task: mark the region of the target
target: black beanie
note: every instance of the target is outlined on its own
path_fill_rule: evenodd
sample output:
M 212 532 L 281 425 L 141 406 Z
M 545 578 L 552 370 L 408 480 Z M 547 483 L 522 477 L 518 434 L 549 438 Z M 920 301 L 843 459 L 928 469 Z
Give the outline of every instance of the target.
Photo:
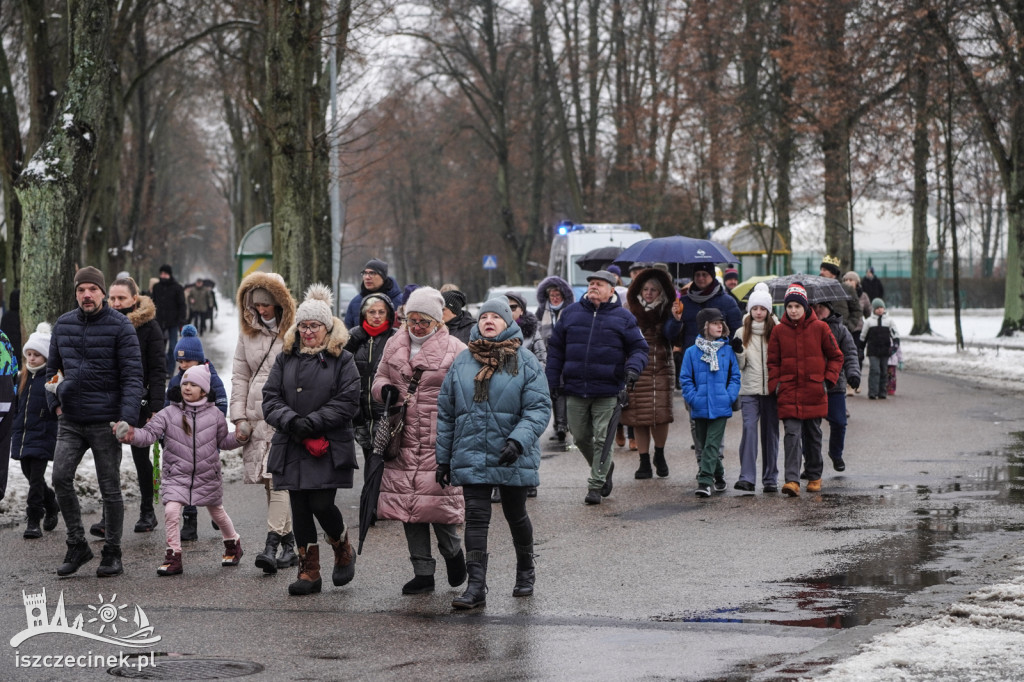
M 388 277 L 388 264 L 378 259 L 371 259 L 364 265 L 364 270 L 371 270 L 379 274 L 383 279 Z
M 462 311 L 467 302 L 466 296 L 463 292 L 456 290 L 452 290 L 443 293 L 442 296 L 444 300 L 445 307 L 455 315 L 458 316 Z

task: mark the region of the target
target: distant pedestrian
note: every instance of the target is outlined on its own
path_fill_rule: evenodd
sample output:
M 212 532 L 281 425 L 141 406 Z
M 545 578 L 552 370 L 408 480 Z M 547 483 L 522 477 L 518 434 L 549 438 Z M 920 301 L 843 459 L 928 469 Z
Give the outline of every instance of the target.
M 344 317 L 344 323 L 347 329 L 353 329 L 359 326 L 359 316 L 363 298 L 371 293 L 382 293 L 388 296 L 396 308 L 403 304 L 402 290 L 393 278 L 388 275 L 388 264 L 378 259 L 370 259 L 364 266 L 360 274 L 361 278 L 360 292 L 350 301 Z
M 587 278 L 588 290 L 581 301 L 569 305 L 553 331 L 549 341 L 546 374 L 551 395 L 555 397 L 565 392 L 569 426 L 575 442 L 589 467 L 585 505 L 597 505 L 612 492 L 614 464 L 609 445 L 605 453 L 609 426 L 617 417 L 616 408 L 620 401 L 620 395 L 633 389 L 648 360 L 648 346 L 633 316 L 622 305 L 614 291 L 615 276 L 607 271 L 596 271 Z
M 538 285 L 537 292 L 538 309 L 536 315 L 539 321 L 539 333 L 545 344 L 545 355 L 555 325 L 568 305 L 574 302 L 575 296 L 571 286 L 563 279 L 557 276 L 548 276 Z M 565 394 L 560 391 L 552 396 L 552 411 L 555 433 L 549 440 L 555 441 L 561 445 L 565 444 L 568 427 Z M 546 366 L 547 360 L 546 356 L 544 360 Z
M 829 425 L 829 436 L 828 453 L 835 471 L 840 472 L 845 471 L 844 451 L 847 422 L 846 390 L 847 384 L 854 389 L 859 388 L 861 376 L 861 365 L 858 357 L 856 345 L 850 332 L 842 322 L 841 316 L 834 309 L 834 304 L 827 301 L 815 304 L 814 309 L 818 318 L 828 324 L 844 357 L 843 368 L 836 383 L 827 390 L 828 408 L 826 419 Z
M 856 296 L 862 312 L 862 318 L 859 326 L 851 331 L 855 343 L 858 350 L 858 359 L 861 365 L 864 360 L 864 345 L 860 337 L 863 330 L 864 323 L 871 315 L 870 299 L 862 287 L 860 276 L 854 271 L 849 271 L 843 277 L 843 281 L 852 288 Z
M 156 573 L 161 576 L 179 575 L 184 571 L 179 526 L 185 505 L 205 507 L 221 531 L 224 547 L 221 566 L 237 566 L 243 554 L 240 539 L 223 505 L 223 488 L 220 451 L 236 449 L 246 440 L 228 431 L 225 416 L 209 401 L 211 376 L 207 366 L 199 364 L 186 370 L 181 381 L 181 399 L 156 413 L 144 427 L 133 427 L 130 422 L 122 421 L 112 424 L 112 430 L 121 442 L 146 449 L 159 439 L 163 440 L 164 448 L 161 466 L 161 498 L 164 505 L 165 531 L 167 546 L 164 558 Z
M 286 332 L 282 352 L 278 355 L 264 388 L 263 410 L 267 422 L 276 429 L 267 465 L 275 490 L 288 490 L 299 557 L 298 579 L 287 587 L 290 595 L 305 595 L 320 592 L 322 584 L 319 547 L 315 522 L 319 524 L 334 555 L 332 581 L 335 586 L 347 585 L 354 578 L 356 555 L 350 541 L 350 532 L 335 501 L 337 490 L 351 488 L 357 464 L 352 421 L 359 409 L 359 374 L 351 354 L 344 350 L 349 334 L 342 321 L 332 315 L 332 296 L 328 286 L 316 283 L 309 286 L 295 314 L 296 325 Z
M 432 592 L 435 586 L 435 561 L 431 552 L 431 528 L 433 528 L 438 549 L 445 561 L 449 585 L 457 586 L 465 580 L 465 558 L 457 528 L 464 521 L 464 502 L 461 489 L 456 487 L 441 488 L 436 477 L 437 400 L 444 380 L 455 359 L 467 346 L 452 336 L 442 321 L 444 299 L 439 291 L 430 287 L 419 287 L 405 303 L 406 331 L 388 340 L 370 393 L 375 401 L 397 405 L 405 404 L 405 423 L 398 457 L 385 463 L 378 504 L 378 518 L 402 521 L 414 575 L 402 588 L 402 594 L 408 595 Z
M 51 340 L 51 325 L 42 321 L 24 344 L 24 363 L 18 374 L 17 410 L 12 419 L 11 440 L 11 457 L 20 462 L 21 469 L 29 484 L 26 514 L 27 522 L 23 537 L 27 539 L 42 538 L 42 530 L 53 531 L 59 520 L 59 508 L 54 491 L 47 485 L 46 474 L 47 466 L 53 459 L 57 436 L 57 417 L 47 408 L 45 367 Z M 0 388 L 6 381 L 0 379 Z
M 108 577 L 122 574 L 121 547 L 124 509 L 120 481 L 121 446 L 109 427 L 111 421 L 137 422 L 143 397 L 143 366 L 137 335 L 130 321 L 105 303 L 106 286 L 102 272 L 93 267 L 82 267 L 74 276 L 77 309 L 60 316 L 53 327 L 50 351 L 47 356 L 48 406 L 59 418 L 57 446 L 55 450 L 52 481 L 67 531 L 67 553 L 57 573 L 62 576 L 71 575 L 94 557 L 85 536 L 74 476 L 86 451 L 91 448 L 103 504 L 103 514 L 106 521 L 101 563 L 97 569 L 97 577 Z
M 167 360 L 166 369 L 168 376 L 173 374 L 175 365 L 174 350 L 177 343 L 179 331 L 188 320 L 188 307 L 186 302 L 182 285 L 174 279 L 172 266 L 168 264 L 160 265 L 159 274 L 159 281 L 151 285 L 151 297 L 157 310 L 156 315 L 157 320 L 163 330 L 167 347 Z
M 865 344 L 865 352 L 869 361 L 869 378 L 868 389 L 869 399 L 877 399 L 884 400 L 887 396 L 888 366 L 894 341 L 898 341 L 899 335 L 894 323 L 887 313 L 884 300 L 880 298 L 874 298 L 871 304 L 873 313 L 870 319 L 865 323 L 861 336 Z
M 445 304 L 442 310 L 443 320 L 448 329 L 450 335 L 468 344 L 472 331 L 476 325 L 476 320 L 465 308 L 467 301 L 465 294 L 457 289 L 453 289 L 442 293 Z
M 746 492 L 754 492 L 757 478 L 757 457 L 759 439 L 761 452 L 761 480 L 763 493 L 775 493 L 779 491 L 778 483 L 779 419 L 776 393 L 769 392 L 768 350 L 771 334 L 778 321 L 772 311 L 773 303 L 766 283 L 757 283 L 748 298 L 747 312 L 742 325 L 731 341 L 732 347 L 738 358 L 742 379 L 739 397 L 742 423 L 742 432 L 739 450 L 740 474 L 733 488 Z
M 461 486 L 466 508 L 465 553 L 469 581 L 466 591 L 452 602 L 454 608 L 469 609 L 485 605 L 487 589 L 488 532 L 491 515 L 491 488 L 497 486 L 517 557 L 514 597 L 533 595 L 535 577 L 533 527 L 526 508 L 527 491 L 538 486 L 541 457 L 538 442 L 550 418 L 550 400 L 543 367 L 534 354 L 523 347 L 523 335 L 505 298 L 499 297 L 484 302 L 467 351 L 460 354 L 445 377 L 438 401 L 438 429 L 436 447 L 438 485 Z
M 884 299 L 885 295 L 884 285 L 877 276 L 873 267 L 869 266 L 866 271 L 861 283 L 863 290 L 871 300 L 878 298 Z
M 694 344 L 685 351 L 680 376 L 683 395 L 695 423 L 700 450 L 702 454 L 695 493 L 699 497 L 709 497 L 713 491 L 724 492 L 727 486 L 721 453 L 727 421 L 732 415 L 732 405 L 737 399 L 741 386 L 739 363 L 729 342 L 729 330 L 723 314 L 715 308 L 705 308 L 699 313 L 696 322 L 701 331 Z
M 246 276 L 239 285 L 236 298 L 239 315 L 239 333 L 232 362 L 231 391 L 229 417 L 239 434 L 252 434 L 243 447 L 243 483 L 263 486 L 267 503 L 267 535 L 265 547 L 255 558 L 255 565 L 269 575 L 298 564 L 288 491 L 274 489 L 272 476 L 267 467 L 274 429 L 265 419 L 263 405 L 263 389 L 278 355 L 283 348 L 288 330 L 293 326 L 296 304 L 280 274 L 256 271 Z
M 198 278 L 195 282 L 187 291 L 187 298 L 192 324 L 197 327 L 200 336 L 205 334 L 208 316 L 214 305 L 212 290 L 208 288 L 202 278 Z
M 840 266 L 841 262 L 839 258 L 825 255 L 820 266 L 820 276 L 841 281 L 841 285 L 849 298 L 833 302 L 832 307 L 834 311 L 840 315 L 845 325 L 851 334 L 858 333 L 863 324 L 863 313 L 854 287 L 844 281 L 840 280 L 841 275 Z
M 780 323 L 774 327 L 769 342 L 768 364 L 769 372 L 769 392 L 777 395 L 779 415 L 784 425 L 785 477 L 784 494 L 794 497 L 800 494 L 801 462 L 808 481 L 807 492 L 820 492 L 823 466 L 821 451 L 821 420 L 828 412 L 827 390 L 837 383 L 843 367 L 844 355 L 827 324 L 818 319 L 809 306 L 806 290 L 800 282 L 795 282 L 788 287 L 785 297 L 785 314 Z

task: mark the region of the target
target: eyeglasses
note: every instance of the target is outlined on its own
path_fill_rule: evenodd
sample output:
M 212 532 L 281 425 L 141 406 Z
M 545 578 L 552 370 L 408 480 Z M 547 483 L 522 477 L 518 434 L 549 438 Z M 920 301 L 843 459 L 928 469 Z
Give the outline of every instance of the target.
M 510 310 L 514 311 L 519 310 L 519 306 L 515 304 L 510 304 L 509 306 Z
M 360 273 L 362 277 L 365 277 L 378 275 L 381 274 L 376 271 L 370 270 L 365 270 Z
M 298 325 L 298 330 L 302 333 L 317 333 L 325 326 L 317 322 L 312 324 L 306 325 L 302 324 Z
M 419 328 L 425 328 L 430 326 L 434 320 L 430 319 L 415 319 L 407 316 L 406 321 L 409 326 Z

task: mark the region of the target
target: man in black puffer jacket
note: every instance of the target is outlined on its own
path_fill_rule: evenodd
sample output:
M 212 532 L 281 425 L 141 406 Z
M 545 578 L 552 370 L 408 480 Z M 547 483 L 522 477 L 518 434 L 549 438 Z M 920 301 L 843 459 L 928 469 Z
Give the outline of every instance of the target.
M 85 538 L 78 497 L 74 485 L 75 473 L 87 449 L 92 448 L 106 522 L 105 542 L 96 576 L 107 577 L 122 574 L 120 539 L 122 532 L 124 511 L 120 483 L 121 446 L 114 435 L 110 423 L 122 421 L 137 423 L 143 394 L 142 358 L 136 332 L 128 318 L 108 306 L 105 301 L 106 289 L 103 273 L 92 267 L 84 267 L 75 274 L 75 292 L 78 308 L 59 317 L 53 327 L 49 354 L 47 358 L 48 406 L 59 416 L 58 439 L 54 457 L 52 480 L 67 530 L 67 554 L 57 573 L 62 576 L 73 573 L 94 557 Z

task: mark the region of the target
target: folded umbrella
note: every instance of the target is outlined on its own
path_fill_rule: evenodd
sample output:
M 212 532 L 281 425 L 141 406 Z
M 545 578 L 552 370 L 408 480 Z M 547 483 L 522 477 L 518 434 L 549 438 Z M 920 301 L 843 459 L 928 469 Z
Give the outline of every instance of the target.
M 377 507 L 382 479 L 385 466 L 382 458 L 374 446 L 364 462 L 366 469 L 363 487 L 360 495 L 358 545 L 357 554 L 361 554 L 362 548 L 370 526 L 375 522 L 377 514 Z M 383 416 L 371 425 L 371 431 L 382 420 L 386 426 L 388 412 L 392 406 L 393 400 L 386 400 L 384 404 Z

